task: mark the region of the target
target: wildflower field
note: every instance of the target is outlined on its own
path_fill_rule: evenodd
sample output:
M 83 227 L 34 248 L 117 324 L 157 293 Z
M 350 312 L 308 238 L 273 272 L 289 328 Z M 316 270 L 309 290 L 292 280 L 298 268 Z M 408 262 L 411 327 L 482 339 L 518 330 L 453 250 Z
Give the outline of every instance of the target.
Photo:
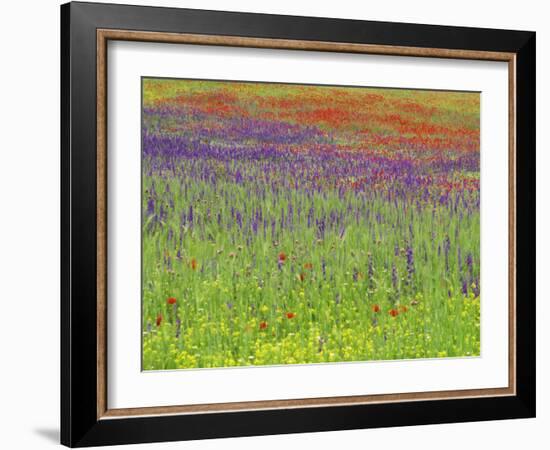
M 478 93 L 190 80 L 142 78 L 142 369 L 146 370 L 471 356 L 480 354 L 480 326 L 479 271 L 480 256 L 479 125 L 480 99 Z

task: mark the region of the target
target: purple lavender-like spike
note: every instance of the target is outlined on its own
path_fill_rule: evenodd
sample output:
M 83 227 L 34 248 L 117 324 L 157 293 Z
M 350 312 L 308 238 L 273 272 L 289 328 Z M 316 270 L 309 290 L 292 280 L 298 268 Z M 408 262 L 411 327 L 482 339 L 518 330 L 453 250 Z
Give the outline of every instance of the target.
M 339 238 L 342 239 L 343 239 L 346 229 L 347 228 L 343 225 L 342 225 L 339 232 Z
M 473 258 L 471 253 L 468 253 L 466 260 L 466 262 L 468 269 L 470 280 L 471 282 L 473 279 Z
M 193 213 L 193 206 L 191 205 L 189 206 L 188 215 L 188 219 L 187 217 L 189 224 L 190 222 L 190 226 L 193 226 L 193 222 L 194 218 Z
M 462 284 L 462 288 L 461 290 L 464 295 L 467 295 L 468 293 L 468 284 L 466 280 L 467 279 L 463 279 Z
M 235 181 L 237 184 L 241 184 L 243 180 L 243 178 L 240 171 L 238 169 L 235 175 Z
M 146 213 L 148 217 L 149 216 L 154 215 L 155 211 L 155 201 L 151 196 L 148 200 L 147 205 L 147 209 Z
M 475 277 L 472 289 L 475 297 L 478 297 L 480 294 L 479 278 Z
M 242 216 L 240 211 L 238 209 L 236 212 L 236 221 L 239 227 L 239 229 L 242 229 Z
M 411 245 L 409 244 L 406 249 L 407 269 L 408 280 L 408 284 L 412 287 L 413 278 L 415 271 L 414 258 L 413 249 Z

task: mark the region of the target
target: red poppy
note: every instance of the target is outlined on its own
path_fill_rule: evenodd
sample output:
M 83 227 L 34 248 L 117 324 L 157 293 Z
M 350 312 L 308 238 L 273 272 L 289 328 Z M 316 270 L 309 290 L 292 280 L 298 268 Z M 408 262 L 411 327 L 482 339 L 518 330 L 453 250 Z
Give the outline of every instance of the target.
M 290 319 L 294 318 L 296 315 L 295 313 L 291 312 L 287 312 L 286 315 L 287 318 Z
M 170 305 L 172 305 L 176 304 L 177 301 L 176 298 L 172 297 L 170 297 L 167 299 L 167 303 Z
M 284 252 L 280 252 L 278 256 L 278 258 L 279 262 L 284 263 L 286 259 L 286 254 Z
M 392 317 L 396 317 L 399 313 L 396 309 L 391 309 L 389 312 L 389 313 Z
M 192 258 L 190 264 L 190 265 L 192 269 L 192 270 L 196 270 L 197 266 L 197 262 L 195 258 Z
M 158 314 L 157 318 L 156 319 L 156 323 L 157 327 L 161 325 L 162 321 L 162 319 L 163 319 L 161 314 Z
M 404 305 L 400 305 L 399 307 L 399 311 L 403 313 L 407 312 L 408 308 Z
M 305 263 L 304 265 L 304 269 L 309 269 L 309 270 L 313 269 L 313 264 L 311 263 Z
M 260 330 L 262 330 L 267 329 L 268 325 L 266 321 L 261 321 L 263 322 L 260 322 L 259 326 Z
M 373 306 L 372 304 L 372 310 L 374 313 L 378 313 L 380 310 L 380 306 L 378 304 L 374 304 Z

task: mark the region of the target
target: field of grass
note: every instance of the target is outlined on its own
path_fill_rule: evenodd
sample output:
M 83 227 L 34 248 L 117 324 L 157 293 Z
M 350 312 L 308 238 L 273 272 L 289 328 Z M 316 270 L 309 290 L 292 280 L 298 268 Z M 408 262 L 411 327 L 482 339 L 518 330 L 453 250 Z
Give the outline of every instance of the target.
M 479 93 L 468 93 L 144 78 L 143 83 L 142 170 L 142 290 L 143 370 L 147 370 L 469 356 L 480 355 L 479 257 L 480 253 L 479 202 Z

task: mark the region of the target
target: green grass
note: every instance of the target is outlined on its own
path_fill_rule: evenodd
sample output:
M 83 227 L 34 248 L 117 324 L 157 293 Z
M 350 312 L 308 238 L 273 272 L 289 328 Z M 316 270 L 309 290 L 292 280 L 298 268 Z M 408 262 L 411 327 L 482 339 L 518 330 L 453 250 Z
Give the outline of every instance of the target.
M 336 192 L 308 194 L 298 190 L 278 195 L 266 190 L 265 198 L 251 195 L 252 186 L 227 183 L 221 188 L 204 181 L 185 182 L 184 176 L 145 176 L 143 187 L 149 193 L 153 182 L 158 192 L 170 189 L 159 197 L 167 214 L 163 223 L 151 227 L 151 221 L 143 221 L 143 369 L 159 369 L 400 359 L 480 355 L 479 300 L 472 294 L 462 295 L 460 276 L 465 266 L 458 267 L 457 251 L 460 246 L 463 257 L 470 251 L 479 262 L 479 211 L 462 216 L 453 212 L 452 206 L 415 208 L 411 198 L 395 204 L 385 200 L 382 194 L 372 193 L 365 198 L 350 192 L 341 200 Z M 281 232 L 276 242 L 272 242 L 270 227 L 264 240 L 263 229 L 251 241 L 234 226 L 229 232 L 225 223 L 217 224 L 217 213 L 228 221 L 230 204 L 248 212 L 263 204 L 264 211 L 277 217 L 281 209 L 287 211 L 289 201 L 302 207 L 300 216 L 295 212 L 293 232 Z M 317 239 L 314 228 L 306 227 L 307 213 L 311 205 L 318 211 L 341 211 L 347 219 L 343 237 L 338 229 L 328 229 L 324 239 Z M 180 227 L 180 213 L 187 210 L 190 204 L 195 205 L 194 214 L 204 220 L 201 226 Z M 409 282 L 405 249 L 411 241 L 415 262 L 415 271 Z M 349 206 L 370 211 L 358 224 L 353 216 L 345 213 Z M 450 243 L 448 254 L 449 270 L 445 267 L 443 245 L 448 235 Z M 398 273 L 397 290 L 392 283 L 392 264 Z M 278 261 L 280 251 L 288 257 L 279 269 Z M 177 299 L 175 307 L 166 303 L 169 296 Z M 388 313 L 393 308 L 399 312 L 395 318 Z M 368 275 L 370 257 L 372 261 L 372 277 Z M 162 317 L 160 326 L 155 325 L 159 313 Z M 374 305 L 379 305 L 380 312 L 373 312 Z M 144 191 L 144 211 L 147 196 Z

